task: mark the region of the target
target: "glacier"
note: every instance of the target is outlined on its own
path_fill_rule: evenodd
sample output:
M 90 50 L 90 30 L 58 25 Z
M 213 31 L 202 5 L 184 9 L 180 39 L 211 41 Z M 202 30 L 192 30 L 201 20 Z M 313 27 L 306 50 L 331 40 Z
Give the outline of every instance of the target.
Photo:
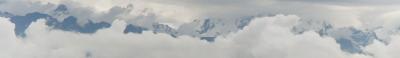
M 313 31 L 317 33 L 322 37 L 330 37 L 334 38 L 339 45 L 342 50 L 350 53 L 354 53 L 369 54 L 365 52 L 364 53 L 363 48 L 370 44 L 372 44 L 373 40 L 379 40 L 379 39 L 374 31 L 375 30 L 369 30 L 357 29 L 354 27 L 342 27 L 336 28 L 338 27 L 333 27 L 332 24 L 323 20 L 322 20 L 303 19 L 296 25 L 294 26 L 292 28 L 292 33 L 297 34 L 301 34 L 304 32 L 309 31 Z

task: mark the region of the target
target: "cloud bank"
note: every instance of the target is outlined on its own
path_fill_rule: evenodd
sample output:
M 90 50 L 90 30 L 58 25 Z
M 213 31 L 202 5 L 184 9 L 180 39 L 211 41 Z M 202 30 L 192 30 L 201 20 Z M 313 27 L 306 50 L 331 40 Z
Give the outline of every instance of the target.
M 126 34 L 120 33 L 126 24 L 122 21 L 118 20 L 113 22 L 112 27 L 107 29 L 102 29 L 93 34 L 83 34 L 59 30 L 51 30 L 45 23 L 44 19 L 39 19 L 39 21 L 32 24 L 27 31 L 27 37 L 24 39 L 19 39 L 13 35 L 14 32 L 10 31 L 14 27 L 12 23 L 7 20 L 9 18 L 1 18 L 0 23 L 2 27 L 8 27 L 0 29 L 2 35 L 1 42 L 4 44 L 1 44 L 2 48 L 1 57 L 8 58 L 25 58 L 29 57 L 50 58 L 128 58 L 156 58 L 160 57 L 167 58 L 205 58 L 203 57 L 212 58 L 275 58 L 273 57 L 282 58 L 301 58 L 320 57 L 345 58 L 370 57 L 360 54 L 350 54 L 343 52 L 333 38 L 327 37 L 320 37 L 316 32 L 305 32 L 304 34 L 298 35 L 292 34 L 289 27 L 295 24 L 290 22 L 295 22 L 300 18 L 294 15 L 278 15 L 271 17 L 261 17 L 257 18 L 243 30 L 236 33 L 232 33 L 225 37 L 218 37 L 215 42 L 212 43 L 192 37 L 186 36 L 175 38 L 163 33 L 157 34 L 149 32 L 145 32 L 142 34 Z M 381 45 L 377 44 L 377 46 L 385 46 L 386 45 Z M 386 53 L 385 51 L 380 53 Z M 372 47 L 375 48 L 379 47 Z
M 223 0 L 118 0 L 18 0 L 2 0 L 0 3 L 0 32 L 1 58 L 29 58 L 33 57 L 42 58 L 161 58 L 263 58 L 364 58 L 395 58 L 399 52 L 397 43 L 399 24 L 397 15 L 399 14 L 398 1 L 392 0 L 377 1 L 357 0 L 348 1 L 342 0 L 231 0 L 229 1 Z M 204 37 L 213 38 L 212 42 L 202 40 Z M 37 17 L 29 14 L 43 14 L 43 17 Z M 18 37 L 20 33 L 26 34 L 24 38 Z M 87 29 L 92 32 L 85 34 L 85 31 L 79 31 Z M 136 28 L 143 29 L 138 31 Z M 97 28 L 91 26 L 97 26 Z

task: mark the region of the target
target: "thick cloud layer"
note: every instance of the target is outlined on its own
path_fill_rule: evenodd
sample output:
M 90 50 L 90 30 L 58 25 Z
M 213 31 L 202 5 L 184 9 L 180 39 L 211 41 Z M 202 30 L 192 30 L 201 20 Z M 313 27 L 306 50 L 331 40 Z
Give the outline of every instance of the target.
M 318 58 L 322 57 L 324 58 L 328 57 L 335 58 L 355 58 L 359 57 L 363 58 L 368 56 L 357 54 L 349 54 L 341 51 L 339 46 L 332 37 L 320 37 L 316 32 L 305 32 L 304 34 L 298 35 L 291 33 L 290 28 L 299 18 L 296 16 L 290 15 L 288 16 L 282 15 L 271 17 L 264 17 L 256 18 L 249 26 L 244 28 L 244 30 L 229 35 L 225 37 L 218 37 L 215 42 L 211 43 L 202 40 L 187 36 L 176 38 L 174 38 L 166 34 L 156 34 L 149 32 L 145 32 L 142 34 L 126 34 L 120 33 L 126 24 L 122 21 L 118 20 L 113 22 L 112 27 L 107 29 L 102 29 L 93 34 L 83 34 L 72 32 L 57 30 L 50 30 L 45 24 L 44 19 L 39 19 L 39 21 L 32 24 L 27 31 L 27 37 L 24 39 L 19 39 L 14 36 L 14 32 L 10 31 L 14 27 L 12 23 L 7 20 L 9 18 L 1 18 L 0 23 L 1 27 L 7 27 L 0 29 L 3 33 L 1 33 L 1 56 L 3 58 L 27 58 L 31 57 L 48 58 L 126 58 L 156 58 L 160 57 L 167 58 L 277 58 L 311 58 L 315 57 Z M 378 45 L 379 46 L 385 46 L 383 45 Z
M 325 58 L 329 57 L 336 58 L 395 58 L 399 52 L 397 42 L 399 26 L 398 21 L 400 12 L 398 6 L 399 1 L 393 0 L 382 0 L 378 1 L 366 0 L 278 0 L 177 0 L 83 0 L 0 0 L 0 32 L 0 40 L 2 48 L 0 48 L 0 58 L 29 58 L 33 57 L 42 58 L 141 58 L 157 58 L 161 57 L 170 58 L 315 58 Z M 45 17 L 37 17 L 31 13 L 41 14 Z M 21 35 L 25 38 L 16 37 Z M 278 15 L 280 14 L 290 14 L 288 15 Z M 91 34 L 82 34 L 86 32 Z

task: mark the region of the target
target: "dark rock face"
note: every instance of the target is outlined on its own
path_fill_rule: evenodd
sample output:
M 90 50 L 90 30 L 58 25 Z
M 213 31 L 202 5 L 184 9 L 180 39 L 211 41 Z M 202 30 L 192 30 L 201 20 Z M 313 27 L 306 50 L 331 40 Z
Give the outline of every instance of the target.
M 14 31 L 17 36 L 25 37 L 26 36 L 25 31 L 30 25 L 31 23 L 36 21 L 41 18 L 45 18 L 50 16 L 46 14 L 37 13 L 39 12 L 33 12 L 35 13 L 30 13 L 24 16 L 12 16 L 10 19 L 11 22 L 15 24 L 15 28 Z
M 144 31 L 149 29 L 141 27 L 138 26 L 135 26 L 131 24 L 129 24 L 129 26 L 128 24 L 123 32 L 123 33 L 127 34 L 125 33 L 131 33 L 129 32 L 140 34 Z
M 205 40 L 209 42 L 214 42 L 216 37 L 201 37 L 201 40 Z

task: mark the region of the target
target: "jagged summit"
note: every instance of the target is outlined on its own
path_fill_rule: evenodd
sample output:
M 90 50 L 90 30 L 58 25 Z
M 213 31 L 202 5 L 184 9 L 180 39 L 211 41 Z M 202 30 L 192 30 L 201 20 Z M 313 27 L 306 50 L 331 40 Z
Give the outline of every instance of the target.
M 333 27 L 331 23 L 321 20 L 306 20 L 302 19 L 304 20 L 300 20 L 300 22 L 296 25 L 292 27 L 292 33 L 297 34 L 301 34 L 306 31 L 313 31 L 317 33 L 322 37 L 330 37 L 335 38 L 336 42 L 340 45 L 341 50 L 351 53 L 366 53 L 363 51 L 363 47 L 365 47 L 373 42 L 373 40 L 377 40 L 378 38 L 373 30 L 360 30 L 353 27 L 345 27 L 337 28 Z

